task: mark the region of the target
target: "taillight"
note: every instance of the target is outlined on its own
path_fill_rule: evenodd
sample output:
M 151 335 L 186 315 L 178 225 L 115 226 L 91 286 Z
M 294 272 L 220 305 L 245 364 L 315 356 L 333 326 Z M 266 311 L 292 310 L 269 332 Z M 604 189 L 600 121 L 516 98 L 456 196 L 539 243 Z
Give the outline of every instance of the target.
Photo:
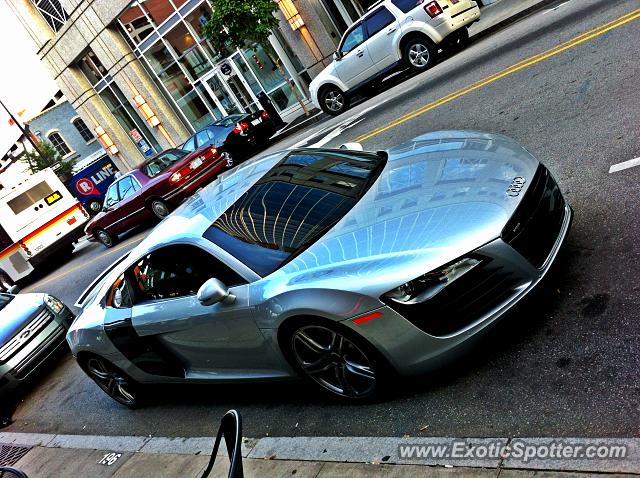
M 212 156 L 216 156 L 218 153 L 218 152 L 217 148 L 212 148 L 210 149 L 210 153 Z
M 269 114 L 266 111 L 262 111 L 261 116 L 264 120 L 265 119 L 269 118 Z
M 232 131 L 235 133 L 240 134 L 246 130 L 247 130 L 249 126 L 247 123 L 241 122 L 237 124 L 236 125 Z
M 431 1 L 424 6 L 424 9 L 428 15 L 432 18 L 434 18 L 443 13 L 443 11 L 437 1 Z
M 174 184 L 179 182 L 192 172 L 192 168 L 189 166 L 187 166 L 174 173 L 170 178 L 170 183 Z

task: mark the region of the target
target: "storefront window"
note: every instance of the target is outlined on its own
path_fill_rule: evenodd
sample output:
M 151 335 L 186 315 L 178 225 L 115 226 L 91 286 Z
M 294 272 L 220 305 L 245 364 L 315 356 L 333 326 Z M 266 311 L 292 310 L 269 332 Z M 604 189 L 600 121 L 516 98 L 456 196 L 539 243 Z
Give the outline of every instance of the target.
M 187 79 L 178 65 L 175 62 L 174 64 L 158 75 L 160 79 L 171 95 L 176 99 L 178 99 L 185 95 L 190 89 L 190 81 Z
M 281 87 L 269 93 L 269 95 L 274 104 L 281 110 L 288 108 L 296 104 L 298 100 L 297 99 L 292 89 L 288 83 L 284 83 Z
M 194 89 L 176 102 L 189 121 L 196 130 L 204 127 L 213 122 L 213 117 L 202 100 L 198 95 Z
M 171 46 L 176 56 L 179 57 L 179 61 L 193 78 L 197 79 L 212 68 L 212 67 L 204 54 L 196 44 L 195 40 L 184 24 L 178 24 L 164 37 Z
M 135 44 L 139 44 L 143 40 L 153 31 L 153 26 L 142 10 L 140 6 L 136 4 L 133 4 L 120 15 L 119 19 L 125 29 Z
M 99 60 L 93 51 L 90 50 L 78 63 L 78 66 L 92 85 L 96 85 L 107 73 L 106 69 Z
M 215 118 L 218 119 L 223 116 L 220 110 L 214 101 L 211 97 L 208 91 L 202 83 L 197 83 L 196 89 L 205 103 L 208 107 L 210 111 L 212 111 Z
M 149 62 L 153 70 L 157 73 L 159 73 L 165 69 L 172 63 L 175 62 L 169 51 L 162 41 L 160 41 L 155 44 L 148 50 L 144 54 L 145 57 Z
M 248 66 L 241 55 L 235 54 L 233 58 L 241 73 L 249 85 L 254 94 L 258 95 L 257 94 L 262 91 L 262 88 L 253 75 L 250 71 Z
M 147 0 L 140 3 L 152 19 L 156 26 L 161 24 L 175 12 L 175 10 L 172 4 L 169 0 Z

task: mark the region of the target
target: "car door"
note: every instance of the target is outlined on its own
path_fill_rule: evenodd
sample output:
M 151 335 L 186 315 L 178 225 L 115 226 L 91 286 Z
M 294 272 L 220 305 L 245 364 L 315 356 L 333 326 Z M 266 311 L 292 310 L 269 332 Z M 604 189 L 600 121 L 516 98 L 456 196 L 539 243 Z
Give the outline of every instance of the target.
M 120 200 L 117 207 L 118 219 L 114 227 L 114 232 L 121 232 L 132 228 L 138 224 L 141 215 L 145 210 L 144 199 L 141 194 L 141 187 L 135 178 L 131 175 L 127 175 L 118 181 L 118 191 Z
M 373 62 L 376 72 L 381 71 L 397 62 L 394 53 L 394 34 L 399 28 L 399 22 L 392 13 L 385 6 L 381 6 L 374 11 L 364 19 L 364 23 L 367 34 L 366 48 Z
M 117 222 L 118 215 L 117 208 L 119 201 L 118 182 L 114 181 L 109 187 L 106 192 L 102 211 L 104 214 L 99 222 L 101 227 L 103 227 L 109 231 L 114 232 L 117 225 L 113 225 Z
M 336 70 L 339 77 L 347 86 L 349 89 L 364 81 L 373 74 L 374 65 L 370 55 L 366 50 L 365 45 L 366 36 L 363 22 L 357 22 L 345 35 L 338 49 L 340 55 L 340 59 L 336 61 Z
M 164 247 L 147 254 L 134 264 L 128 274 L 135 294 L 135 302 L 132 308 L 132 324 L 138 336 L 155 342 L 159 348 L 182 363 L 187 377 L 198 379 L 218 378 L 222 375 L 231 375 L 243 372 L 249 374 L 261 369 L 270 368 L 269 355 L 273 353 L 256 324 L 248 299 L 248 286 L 242 277 L 202 248 L 193 245 L 177 244 Z M 230 291 L 236 298 L 232 304 L 219 303 L 209 306 L 202 305 L 196 297 L 197 291 L 205 281 L 215 276 L 228 286 Z

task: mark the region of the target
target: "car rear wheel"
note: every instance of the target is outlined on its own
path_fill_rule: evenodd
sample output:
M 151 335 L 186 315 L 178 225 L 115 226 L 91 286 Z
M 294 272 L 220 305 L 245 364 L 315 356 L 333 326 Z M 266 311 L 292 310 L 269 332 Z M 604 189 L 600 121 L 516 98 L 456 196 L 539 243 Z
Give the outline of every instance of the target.
M 106 247 L 109 248 L 113 247 L 115 245 L 116 241 L 115 237 L 110 234 L 110 233 L 103 229 L 96 229 L 93 234 L 96 239 Z
M 113 364 L 99 356 L 91 356 L 80 362 L 80 366 L 91 379 L 108 395 L 119 403 L 128 407 L 134 408 L 140 404 L 141 398 L 140 385 Z
M 346 95 L 338 88 L 334 86 L 329 86 L 323 90 L 320 96 L 320 107 L 327 113 L 334 116 L 341 114 L 349 107 L 349 101 Z
M 359 400 L 371 398 L 380 393 L 381 384 L 386 380 L 388 368 L 368 343 L 355 334 L 340 329 L 329 323 L 303 323 L 294 328 L 288 336 L 287 346 L 289 347 L 288 354 L 295 366 L 302 374 L 333 395 L 346 399 Z
M 409 40 L 404 49 L 404 59 L 408 66 L 417 71 L 424 71 L 430 68 L 435 63 L 436 49 L 430 40 L 423 38 L 416 38 Z
M 158 219 L 163 219 L 169 215 L 170 211 L 168 206 L 165 202 L 160 199 L 153 199 L 150 204 L 150 209 Z

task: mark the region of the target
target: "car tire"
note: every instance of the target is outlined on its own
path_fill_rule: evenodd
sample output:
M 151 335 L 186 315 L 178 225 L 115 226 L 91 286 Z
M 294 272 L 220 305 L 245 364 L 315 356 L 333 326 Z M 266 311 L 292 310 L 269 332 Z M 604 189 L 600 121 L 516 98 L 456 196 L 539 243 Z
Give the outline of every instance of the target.
M 117 240 L 112 234 L 103 229 L 97 229 L 93 231 L 93 235 L 98 242 L 102 243 L 105 247 L 110 248 L 116 244 Z
M 367 401 L 378 397 L 384 393 L 385 386 L 393 374 L 392 368 L 379 352 L 363 338 L 348 328 L 331 321 L 311 318 L 295 321 L 294 325 L 285 328 L 280 343 L 285 356 L 297 371 L 325 392 L 336 398 L 351 401 Z
M 160 199 L 154 199 L 149 202 L 149 207 L 151 211 L 158 219 L 162 220 L 170 214 L 170 209 L 166 202 Z
M 337 86 L 328 86 L 321 91 L 320 98 L 320 105 L 323 111 L 328 114 L 334 116 L 340 115 L 342 113 L 349 107 L 349 99 Z
M 463 50 L 469 43 L 470 38 L 468 28 L 464 27 L 452 34 L 448 46 L 451 51 L 455 52 Z
M 116 366 L 107 360 L 97 355 L 86 355 L 82 358 L 79 358 L 79 364 L 83 371 L 110 397 L 119 403 L 130 408 L 136 408 L 140 406 L 143 401 L 143 396 L 141 386 L 124 372 Z
M 92 216 L 94 216 L 98 214 L 102 209 L 102 204 L 99 200 L 93 199 L 88 201 L 85 205 L 85 210 Z
M 235 165 L 233 156 L 231 152 L 225 150 L 221 151 L 220 150 L 220 154 L 221 160 L 225 161 L 225 166 L 227 169 L 231 169 Z
M 406 64 L 412 69 L 416 71 L 425 71 L 433 66 L 436 60 L 437 49 L 430 40 L 420 37 L 416 37 L 408 41 L 403 50 L 403 57 Z

